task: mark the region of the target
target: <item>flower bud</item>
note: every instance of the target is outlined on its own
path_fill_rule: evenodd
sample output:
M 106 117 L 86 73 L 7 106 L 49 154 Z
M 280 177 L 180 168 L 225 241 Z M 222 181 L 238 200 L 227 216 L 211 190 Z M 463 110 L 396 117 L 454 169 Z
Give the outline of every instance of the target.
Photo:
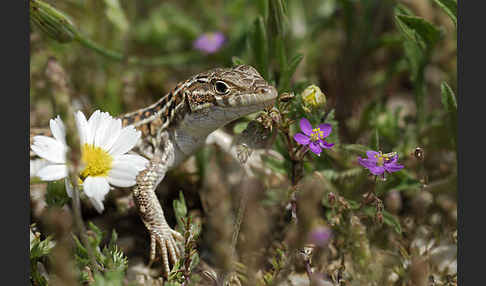
M 36 25 L 42 31 L 52 38 L 62 43 L 66 43 L 71 41 L 75 39 L 77 32 L 74 25 L 68 17 L 50 5 L 39 0 L 30 0 L 30 21 Z
M 324 94 L 318 86 L 314 85 L 310 85 L 301 93 L 305 106 L 306 104 L 306 107 L 316 108 L 322 106 L 326 103 L 326 98 Z

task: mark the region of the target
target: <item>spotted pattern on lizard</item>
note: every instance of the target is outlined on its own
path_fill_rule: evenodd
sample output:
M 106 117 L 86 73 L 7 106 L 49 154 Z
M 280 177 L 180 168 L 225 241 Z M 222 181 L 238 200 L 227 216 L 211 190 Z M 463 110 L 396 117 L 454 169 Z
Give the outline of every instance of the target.
M 145 108 L 120 116 L 123 126 L 132 125 L 143 133 L 134 151 L 150 159 L 147 169 L 141 172 L 137 177 L 137 183 L 133 190 L 133 196 L 142 220 L 150 234 L 150 262 L 154 261 L 158 250 L 162 259 L 164 274 L 168 275 L 170 271 L 170 264 L 174 265 L 180 257 L 182 252 L 177 241 L 183 237 L 168 225 L 165 219 L 162 207 L 155 194 L 155 190 L 163 179 L 167 171 L 177 166 L 204 144 L 209 134 L 228 123 L 246 115 L 272 106 L 277 96 L 277 92 L 275 88 L 267 83 L 263 78 L 253 67 L 246 65 L 241 65 L 231 68 L 217 68 L 196 75 L 181 83 L 155 103 Z

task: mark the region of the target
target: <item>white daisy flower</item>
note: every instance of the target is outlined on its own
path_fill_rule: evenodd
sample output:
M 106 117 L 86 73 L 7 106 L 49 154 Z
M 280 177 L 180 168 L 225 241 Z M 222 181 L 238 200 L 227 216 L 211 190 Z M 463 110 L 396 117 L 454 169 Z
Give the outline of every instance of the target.
M 37 176 L 37 172 L 44 167 L 50 163 L 46 160 L 41 158 L 42 159 L 38 159 L 30 160 L 30 178 L 38 177 Z
M 82 163 L 80 177 L 84 192 L 100 214 L 104 210 L 103 201 L 105 196 L 109 191 L 110 185 L 118 187 L 130 187 L 134 185 L 137 174 L 146 168 L 148 160 L 136 154 L 125 154 L 135 146 L 142 134 L 132 126 L 122 128 L 121 120 L 111 117 L 108 113 L 96 110 L 87 121 L 82 112 L 78 111 L 76 117 L 81 146 L 81 159 Z M 50 120 L 50 128 L 54 138 L 43 136 L 35 136 L 32 150 L 40 157 L 48 161 L 47 165 L 38 170 L 35 174 L 41 179 L 47 181 L 58 180 L 67 177 L 66 156 L 67 147 L 65 139 L 65 126 L 59 117 Z M 69 188 L 66 188 L 70 196 Z

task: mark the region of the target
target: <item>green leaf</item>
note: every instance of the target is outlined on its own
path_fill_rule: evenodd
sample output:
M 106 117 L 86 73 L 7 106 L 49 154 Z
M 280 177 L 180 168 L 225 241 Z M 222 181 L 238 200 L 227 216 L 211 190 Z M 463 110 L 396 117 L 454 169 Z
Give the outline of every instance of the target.
M 388 225 L 393 227 L 395 231 L 399 234 L 403 233 L 402 232 L 401 226 L 399 221 L 397 217 L 396 217 L 390 213 L 384 210 L 382 213 L 383 213 L 383 222 Z
M 243 65 L 241 64 L 246 64 L 246 62 L 242 59 L 238 57 L 234 56 L 232 58 L 232 65 L 234 66 Z
M 412 11 L 407 7 L 406 6 L 401 4 L 397 4 L 395 7 L 394 11 L 396 15 L 398 14 L 412 16 L 414 15 Z
M 105 12 L 107 17 L 114 25 L 114 26 L 122 32 L 127 32 L 129 28 L 129 24 L 125 14 L 118 0 L 104 0 L 106 7 L 106 8 Z
M 189 268 L 192 272 L 198 264 L 199 264 L 200 260 L 199 256 L 197 252 L 193 252 L 195 253 L 191 256 L 191 262 Z
M 42 240 L 38 237 L 34 238 L 31 243 L 30 246 L 30 260 L 33 261 L 40 259 L 40 258 L 49 254 L 51 250 L 55 245 L 56 244 L 52 241 L 52 237 L 48 236 L 46 239 Z
M 288 22 L 286 14 L 287 8 L 286 10 L 285 1 L 279 0 L 269 0 L 269 8 L 268 23 L 270 31 L 274 35 L 284 35 L 288 26 Z
M 268 156 L 262 156 L 262 160 L 265 164 L 265 165 L 275 172 L 282 174 L 287 174 L 284 162 L 280 160 L 276 160 L 275 158 Z
M 447 113 L 449 118 L 449 122 L 451 130 L 453 141 L 454 143 L 457 142 L 457 105 L 456 98 L 454 93 L 450 87 L 446 82 L 441 83 L 442 99 L 442 103 L 444 108 Z
M 239 122 L 235 124 L 233 128 L 233 132 L 236 134 L 239 134 L 243 132 L 247 127 L 250 121 L 246 121 L 242 122 Z
M 345 200 L 349 203 L 349 205 L 352 210 L 356 210 L 360 208 L 360 203 L 356 202 L 358 201 L 351 200 L 347 199 L 349 200 Z
M 457 105 L 456 98 L 454 93 L 450 87 L 446 82 L 441 83 L 442 99 L 442 103 L 444 107 L 444 109 L 448 112 L 456 112 L 457 110 Z
M 419 17 L 400 14 L 395 15 L 396 22 L 402 33 L 406 38 L 414 42 L 423 50 L 431 49 L 438 41 L 441 37 L 441 33 L 439 29 L 434 25 L 424 19 Z
M 303 59 L 304 57 L 303 55 L 299 53 L 299 54 L 295 55 L 287 64 L 280 81 L 281 91 L 285 91 L 289 90 L 290 86 L 290 81 L 298 66 Z
M 92 236 L 88 236 L 88 239 L 90 242 L 94 247 L 98 247 L 100 244 L 104 235 L 103 231 L 94 224 L 93 222 L 89 221 L 88 222 L 88 226 L 91 231 L 96 235 Z
M 392 227 L 399 234 L 403 233 L 402 232 L 401 226 L 399 220 L 393 215 L 385 210 L 382 211 L 384 225 L 385 224 Z M 363 211 L 364 211 L 364 213 L 370 217 L 374 217 L 376 214 L 376 207 L 365 207 Z
M 105 269 L 108 270 L 124 272 L 126 270 L 128 263 L 128 259 L 120 249 L 116 243 L 118 236 L 115 230 L 113 230 L 111 238 L 109 244 L 103 248 L 103 254 L 105 259 L 102 261 Z
M 256 63 L 256 67 L 259 72 L 264 78 L 264 79 L 269 80 L 268 75 L 269 77 L 268 70 L 268 56 L 267 37 L 263 18 L 260 16 L 254 21 L 254 28 L 252 40 L 252 45 Z
M 187 208 L 182 190 L 179 193 L 179 200 L 174 200 L 173 203 L 174 212 L 176 217 L 177 222 L 181 230 L 185 229 L 184 228 L 184 224 L 182 219 L 186 217 L 187 215 Z
M 370 148 L 366 146 L 358 144 L 346 144 L 338 147 L 348 152 L 357 154 L 362 155 L 366 153 L 366 151 L 370 150 Z
M 290 77 L 294 74 L 298 66 L 303 59 L 304 57 L 304 55 L 299 53 L 292 58 L 288 64 L 286 72 Z
M 107 271 L 102 274 L 97 272 L 94 276 L 94 282 L 89 285 L 96 286 L 106 286 L 123 285 L 123 281 L 125 277 L 124 272 L 120 271 Z
M 457 1 L 455 0 L 434 0 L 449 16 L 457 28 Z
M 66 192 L 65 188 L 65 184 L 63 180 L 58 180 L 60 181 L 56 181 L 48 182 L 45 197 L 46 202 L 49 208 L 50 207 L 62 207 L 67 203 L 71 200 L 70 199 Z
M 197 151 L 195 155 L 197 168 L 199 177 L 204 178 L 206 173 L 207 168 L 212 152 L 213 148 L 203 148 L 198 151 Z

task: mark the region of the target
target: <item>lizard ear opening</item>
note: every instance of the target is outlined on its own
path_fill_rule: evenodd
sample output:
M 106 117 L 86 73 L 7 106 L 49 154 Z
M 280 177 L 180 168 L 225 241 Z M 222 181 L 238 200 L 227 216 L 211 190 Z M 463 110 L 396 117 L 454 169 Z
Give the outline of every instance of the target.
M 208 108 L 214 105 L 214 96 L 210 96 L 212 95 L 206 93 L 192 92 L 193 93 L 187 95 L 186 97 L 191 111 L 192 112 L 203 110 Z
M 206 109 L 214 105 L 215 102 L 213 84 L 209 83 L 201 83 L 197 82 L 192 85 L 185 93 L 189 107 L 192 112 L 201 110 Z

